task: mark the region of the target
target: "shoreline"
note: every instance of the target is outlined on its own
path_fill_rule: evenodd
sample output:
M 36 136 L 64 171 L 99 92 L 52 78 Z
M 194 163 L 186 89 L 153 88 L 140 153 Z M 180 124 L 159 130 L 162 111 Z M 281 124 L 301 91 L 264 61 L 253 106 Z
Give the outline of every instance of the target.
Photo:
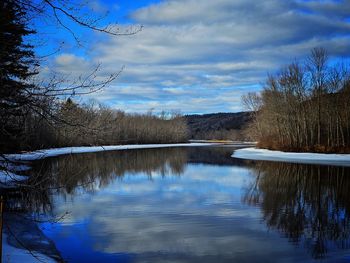
M 82 146 L 72 147 L 52 148 L 33 151 L 20 153 L 10 154 L 5 154 L 5 159 L 12 161 L 33 161 L 51 157 L 70 154 L 89 153 L 105 151 L 127 150 L 138 149 L 151 149 L 158 148 L 181 147 L 196 147 L 211 146 L 220 145 L 220 143 L 178 143 L 174 144 L 143 144 L 121 145 L 117 145 L 95 146 Z
M 350 154 L 329 154 L 319 153 L 297 152 L 286 152 L 269 150 L 265 149 L 251 148 L 242 148 L 234 151 L 231 157 L 235 158 L 260 161 L 265 161 L 286 162 L 293 163 L 327 165 L 342 166 L 346 166 L 350 167 Z
M 0 171 L 0 183 L 4 184 L 0 188 L 12 188 L 16 187 L 16 184 L 25 180 L 29 177 L 20 173 L 31 169 L 30 162 L 33 161 L 40 160 L 51 157 L 73 154 L 92 153 L 97 152 L 142 149 L 171 148 L 169 147 L 200 147 L 221 145 L 221 143 L 210 143 L 190 142 L 188 143 L 160 144 L 145 144 L 123 145 L 92 146 L 83 146 L 71 147 L 53 148 L 45 149 L 27 152 L 10 154 L 4 154 L 0 159 L 0 165 L 6 169 Z

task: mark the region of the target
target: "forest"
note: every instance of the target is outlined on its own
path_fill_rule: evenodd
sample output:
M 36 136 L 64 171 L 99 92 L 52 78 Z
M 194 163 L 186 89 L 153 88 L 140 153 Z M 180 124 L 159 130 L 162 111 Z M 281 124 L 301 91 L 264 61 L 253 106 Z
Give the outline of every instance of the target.
M 51 104 L 49 109 L 44 109 L 48 111 L 50 115 L 37 114 L 29 109 L 25 116 L 16 117 L 10 116 L 11 118 L 3 128 L 5 131 L 1 137 L 1 148 L 6 152 L 13 152 L 21 150 L 26 150 L 41 149 L 55 147 L 78 146 L 112 145 L 123 144 L 164 143 L 179 142 L 183 142 L 187 141 L 187 126 L 182 116 L 175 114 L 168 114 L 164 113 L 160 115 L 144 114 L 130 114 L 91 102 L 82 104 L 75 103 L 69 97 L 66 101 L 57 100 L 56 104 Z
M 164 113 L 159 115 L 145 114 L 129 114 L 118 110 L 114 110 L 102 105 L 98 105 L 92 102 L 88 103 L 78 104 L 72 101 L 72 98 L 65 101 L 58 101 L 55 106 L 50 106 L 51 116 L 46 118 L 32 112 L 28 112 L 20 126 L 20 130 L 10 137 L 5 138 L 3 145 L 7 146 L 7 150 L 12 152 L 22 150 L 42 149 L 54 147 L 79 146 L 113 145 L 124 144 L 165 143 L 178 142 L 183 142 L 187 141 L 187 127 L 183 117 L 177 114 L 168 114 Z
M 315 48 L 307 58 L 302 62 L 295 61 L 282 69 L 275 75 L 270 75 L 261 93 L 249 93 L 241 98 L 247 108 L 252 111 L 253 121 L 248 125 L 246 132 L 251 138 L 257 141 L 259 147 L 275 150 L 317 152 L 350 152 L 350 67 L 344 62 L 332 62 L 328 57 L 325 48 Z
M 200 115 L 196 114 L 192 115 L 186 115 L 184 116 L 187 122 L 189 133 L 189 137 L 192 139 L 196 139 L 203 140 L 207 139 L 220 140 L 233 140 L 237 141 L 246 139 L 244 133 L 244 128 L 251 120 L 251 116 L 250 112 L 234 112 L 230 113 L 220 113 L 204 114 Z
M 53 72 L 43 77 L 41 73 L 41 64 L 46 61 L 35 53 L 40 38 L 50 38 L 49 34 L 36 36 L 36 23 L 46 23 L 57 26 L 71 34 L 77 45 L 81 46 L 80 40 L 68 25 L 73 23 L 88 30 L 117 37 L 135 35 L 141 28 L 130 28 L 122 32 L 117 28 L 98 25 L 99 17 L 95 17 L 92 11 L 87 18 L 83 8 L 72 3 L 64 3 L 60 1 L 44 1 L 40 2 L 5 0 L 0 2 L 0 39 L 1 43 L 0 60 L 0 153 L 39 149 L 53 147 L 112 144 L 182 142 L 187 140 L 187 130 L 185 121 L 177 114 L 164 113 L 156 115 L 150 113 L 144 114 L 130 114 L 93 103 L 77 103 L 84 95 L 96 93 L 107 87 L 118 78 L 123 69 L 118 70 L 103 78 L 97 76 L 101 65 L 98 65 L 89 72 L 75 78 L 68 76 L 58 75 Z

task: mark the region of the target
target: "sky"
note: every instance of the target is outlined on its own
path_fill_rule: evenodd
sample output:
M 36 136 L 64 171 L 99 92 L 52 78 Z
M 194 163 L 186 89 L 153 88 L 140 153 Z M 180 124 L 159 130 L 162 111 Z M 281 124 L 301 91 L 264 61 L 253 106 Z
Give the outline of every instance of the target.
M 44 67 L 44 71 L 53 71 L 74 78 L 91 72 L 93 65 L 102 64 L 98 75 L 101 79 L 124 67 L 122 74 L 108 87 L 101 91 L 85 97 L 83 100 L 93 99 L 114 108 L 129 112 L 166 111 L 175 111 L 184 114 L 198 114 L 216 112 L 236 112 L 244 110 L 240 97 L 248 92 L 261 90 L 268 73 L 273 74 L 280 68 L 289 63 L 306 57 L 312 48 L 319 47 L 326 48 L 331 59 L 336 60 L 350 58 L 350 0 L 302 1 L 298 0 L 158 0 L 126 1 L 94 0 L 87 3 L 98 14 L 103 14 L 108 11 L 105 23 L 116 23 L 123 31 L 131 25 L 143 25 L 142 31 L 130 36 L 110 36 L 86 30 L 73 26 L 83 43 L 83 47 L 79 47 L 72 42 L 67 32 L 56 32 L 51 43 L 66 42 L 59 52 L 50 57 Z M 49 45 L 44 49 L 48 53 Z

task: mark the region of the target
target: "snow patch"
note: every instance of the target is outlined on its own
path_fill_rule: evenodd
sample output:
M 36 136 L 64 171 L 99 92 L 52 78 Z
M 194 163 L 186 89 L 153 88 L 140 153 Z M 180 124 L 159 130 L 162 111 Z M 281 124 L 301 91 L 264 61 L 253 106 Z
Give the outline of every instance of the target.
M 12 172 L 8 171 L 0 171 L 0 184 L 2 188 L 5 187 L 10 187 L 18 185 L 16 183 L 26 180 L 29 177 L 25 176 L 18 175 Z
M 30 152 L 18 154 L 7 154 L 5 157 L 10 160 L 15 161 L 30 161 L 42 159 L 49 157 L 52 157 L 62 155 L 70 154 L 85 153 L 105 151 L 123 150 L 136 149 L 146 149 L 159 148 L 178 147 L 182 147 L 205 146 L 211 146 L 217 144 L 209 143 L 184 143 L 180 144 L 153 144 L 131 145 L 93 146 L 81 147 L 73 147 L 57 148 L 47 149 Z
M 17 248 L 8 244 L 7 239 L 8 241 L 8 237 L 6 233 L 3 233 L 3 241 L 2 246 L 3 244 L 2 250 L 3 248 L 2 262 L 6 263 L 15 262 L 24 262 L 29 263 L 34 262 L 32 263 L 43 262 L 48 263 L 52 262 L 56 262 L 55 260 L 43 255 L 36 252 L 32 252 L 35 256 L 35 257 L 31 254 L 30 254 L 28 250 Z
M 314 164 L 331 165 L 340 166 L 350 166 L 350 154 L 332 154 L 310 153 L 286 152 L 279 151 L 275 151 L 263 149 L 251 148 L 242 148 L 234 151 L 232 157 L 236 158 L 254 160 L 272 161 L 285 162 L 297 163 Z
M 16 187 L 18 183 L 27 179 L 28 177 L 23 175 L 17 174 L 25 171 L 29 170 L 32 168 L 26 164 L 24 164 L 21 162 L 12 162 L 7 160 L 1 159 L 0 160 L 0 187 L 3 188 L 9 188 Z

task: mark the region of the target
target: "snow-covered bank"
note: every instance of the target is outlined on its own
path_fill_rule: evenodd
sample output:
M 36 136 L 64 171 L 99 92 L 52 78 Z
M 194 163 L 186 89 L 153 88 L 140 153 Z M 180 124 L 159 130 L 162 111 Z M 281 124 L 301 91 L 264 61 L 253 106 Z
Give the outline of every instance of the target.
M 0 187 L 3 188 L 9 188 L 16 187 L 18 183 L 27 179 L 29 177 L 21 175 L 22 172 L 26 171 L 31 169 L 31 167 L 22 163 L 14 163 L 6 161 L 0 158 Z
M 58 148 L 47 149 L 30 152 L 23 153 L 19 154 L 8 154 L 4 156 L 11 161 L 30 161 L 47 158 L 48 157 L 52 157 L 62 155 L 70 154 L 85 153 L 105 151 L 125 150 L 134 149 L 149 149 L 156 148 L 179 147 L 192 147 L 217 145 L 212 143 L 182 143 L 178 144 L 152 144 L 130 145 L 123 145 L 101 146 L 72 147 Z
M 350 154 L 331 154 L 309 153 L 286 152 L 278 151 L 273 151 L 264 149 L 250 148 L 237 149 L 233 154 L 232 157 L 237 158 L 255 160 L 271 161 L 286 162 L 296 163 L 315 164 L 329 165 L 344 166 L 350 166 Z
M 36 256 L 34 257 L 28 250 L 15 247 L 7 243 L 8 235 L 4 233 L 3 234 L 3 240 L 2 247 L 3 251 L 2 262 L 7 263 L 14 262 L 24 262 L 29 263 L 34 262 L 32 263 L 43 262 L 48 263 L 52 262 L 56 262 L 55 260 L 48 257 L 42 254 L 31 252 Z
M 17 183 L 23 181 L 27 179 L 27 177 L 25 176 L 19 175 L 9 171 L 0 171 L 0 184 L 2 188 L 8 188 L 17 186 Z
M 2 262 L 43 262 L 47 263 L 52 262 L 63 262 L 59 252 L 52 240 L 46 237 L 39 227 L 37 225 L 36 221 L 31 220 L 30 215 L 25 215 L 17 213 L 5 213 L 4 218 L 5 226 L 3 230 L 3 249 Z

